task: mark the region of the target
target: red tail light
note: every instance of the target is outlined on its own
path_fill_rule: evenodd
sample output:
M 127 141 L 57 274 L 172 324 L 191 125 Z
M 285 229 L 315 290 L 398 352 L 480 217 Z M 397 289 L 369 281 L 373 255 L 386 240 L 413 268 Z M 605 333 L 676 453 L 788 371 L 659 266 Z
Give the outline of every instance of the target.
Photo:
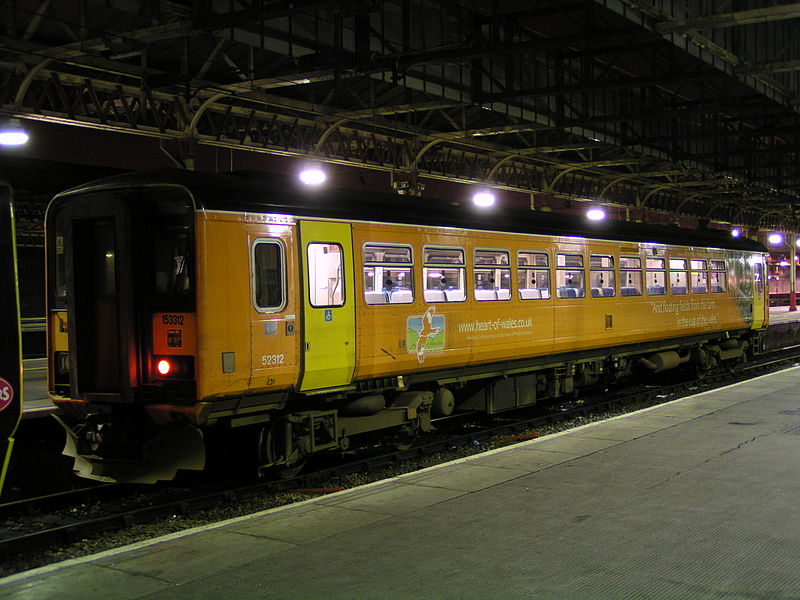
M 179 356 L 175 355 L 167 356 L 153 356 L 152 368 L 155 379 L 184 380 L 192 379 L 194 376 L 194 357 L 190 356 Z
M 168 360 L 162 359 L 157 362 L 156 369 L 159 375 L 164 376 L 168 376 L 172 370 L 172 363 Z

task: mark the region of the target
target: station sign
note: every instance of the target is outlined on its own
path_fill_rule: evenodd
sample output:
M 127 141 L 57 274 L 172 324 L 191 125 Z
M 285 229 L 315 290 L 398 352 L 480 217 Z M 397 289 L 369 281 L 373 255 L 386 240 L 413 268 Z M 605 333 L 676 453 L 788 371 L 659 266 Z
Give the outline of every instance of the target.
M 11 188 L 0 180 L 0 493 L 4 482 L 9 463 L 14 442 L 14 436 L 23 411 L 21 343 L 16 251 Z

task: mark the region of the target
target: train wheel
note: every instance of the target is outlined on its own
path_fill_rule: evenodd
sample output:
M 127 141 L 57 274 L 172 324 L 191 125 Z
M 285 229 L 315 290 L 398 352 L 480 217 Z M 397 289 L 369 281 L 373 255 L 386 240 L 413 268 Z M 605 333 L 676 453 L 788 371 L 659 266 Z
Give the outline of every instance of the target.
M 259 456 L 262 466 L 259 470 L 261 474 L 269 474 L 281 479 L 289 479 L 298 475 L 306 465 L 307 457 L 292 433 L 291 423 L 285 420 L 279 420 L 263 428 L 259 436 Z M 291 438 L 290 445 L 287 445 L 287 437 Z M 289 449 L 287 457 L 287 446 Z
M 401 451 L 410 449 L 418 437 L 419 429 L 410 425 L 406 425 L 389 435 L 385 440 L 385 445 L 396 450 L 400 450 Z

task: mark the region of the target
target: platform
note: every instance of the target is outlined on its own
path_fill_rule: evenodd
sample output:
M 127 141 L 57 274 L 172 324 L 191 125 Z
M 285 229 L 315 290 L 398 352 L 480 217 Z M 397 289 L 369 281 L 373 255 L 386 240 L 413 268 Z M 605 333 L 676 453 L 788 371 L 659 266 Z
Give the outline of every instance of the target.
M 789 311 L 789 306 L 769 307 L 769 324 L 774 325 L 783 323 L 800 321 L 800 311 Z
M 800 598 L 800 519 L 796 518 L 800 489 L 800 367 L 631 414 L 393 479 L 251 516 L 0 579 L 0 598 L 115 599 L 376 599 L 381 598 L 603 600 Z

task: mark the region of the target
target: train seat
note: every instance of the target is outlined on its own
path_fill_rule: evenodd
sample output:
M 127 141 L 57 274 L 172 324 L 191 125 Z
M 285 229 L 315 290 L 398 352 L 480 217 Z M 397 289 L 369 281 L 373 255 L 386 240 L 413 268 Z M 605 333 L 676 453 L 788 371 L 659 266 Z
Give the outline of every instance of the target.
M 682 295 L 687 294 L 687 290 L 688 291 L 686 286 L 671 286 L 671 293 L 674 295 Z
M 695 294 L 704 294 L 708 293 L 708 288 L 705 286 L 693 286 L 691 291 Z
M 563 286 L 558 288 L 557 293 L 559 298 L 576 298 L 580 297 L 578 288 L 567 286 Z
M 475 291 L 475 299 L 478 301 L 497 300 L 497 295 L 495 290 L 477 289 Z
M 525 300 L 536 299 L 541 299 L 542 297 L 541 291 L 538 289 L 519 289 L 521 299 Z
M 426 302 L 442 302 L 446 301 L 445 295 L 444 291 L 432 289 L 433 290 L 424 290 L 424 298 Z
M 603 288 L 602 289 L 604 298 L 605 297 L 613 297 L 615 294 L 615 289 L 612 287 L 605 287 Z
M 642 294 L 638 293 L 636 288 L 634 287 L 622 287 L 621 289 L 620 287 L 620 292 L 621 296 L 625 297 L 638 296 Z
M 657 295 L 665 295 L 665 286 L 648 286 L 648 295 L 654 296 Z
M 499 300 L 509 300 L 511 297 L 511 293 L 509 289 L 500 289 L 496 291 L 498 301 Z
M 449 290 L 445 291 L 446 300 L 449 302 L 457 302 L 464 301 L 466 298 L 465 291 L 458 289 Z
M 591 294 L 592 298 L 603 297 L 603 292 L 602 288 L 592 287 L 591 290 Z
M 390 296 L 390 303 L 394 304 L 399 303 L 399 304 L 412 303 L 413 301 L 413 295 L 411 290 L 398 290 L 393 292 Z
M 372 305 L 381 304 L 385 304 L 389 303 L 389 298 L 387 292 L 371 291 L 367 291 L 365 294 L 365 299 L 367 304 Z

